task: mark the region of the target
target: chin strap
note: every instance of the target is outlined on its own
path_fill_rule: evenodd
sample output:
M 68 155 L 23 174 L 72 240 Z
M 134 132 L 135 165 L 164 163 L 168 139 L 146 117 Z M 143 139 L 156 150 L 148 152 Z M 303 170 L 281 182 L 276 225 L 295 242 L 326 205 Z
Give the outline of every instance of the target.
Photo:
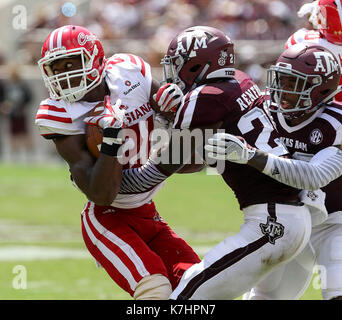
M 206 64 L 199 75 L 195 78 L 194 82 L 189 91 L 190 91 L 196 88 L 199 82 L 200 83 L 202 80 L 204 75 L 207 71 L 209 68 L 211 64 L 211 62 L 207 62 Z

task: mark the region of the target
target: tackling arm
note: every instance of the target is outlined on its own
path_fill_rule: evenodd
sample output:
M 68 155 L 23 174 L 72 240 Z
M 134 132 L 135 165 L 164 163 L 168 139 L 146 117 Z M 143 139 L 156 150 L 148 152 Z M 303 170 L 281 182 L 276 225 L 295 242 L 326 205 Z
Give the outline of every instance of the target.
M 202 132 L 201 139 L 196 139 L 192 134 L 193 131 L 189 130 L 185 130 L 189 135 L 174 136 L 170 138 L 170 142 L 167 148 L 158 154 L 158 161 L 155 159 L 149 158 L 146 164 L 138 168 L 123 170 L 122 183 L 119 193 L 135 193 L 144 192 L 150 190 L 158 184 L 162 182 L 174 173 L 180 172 L 196 172 L 205 165 L 202 163 L 197 163 L 198 156 L 196 156 L 197 150 L 202 151 L 206 141 L 204 141 L 205 134 L 203 132 L 204 128 L 196 128 L 197 132 Z M 221 123 L 217 123 L 206 127 L 206 129 L 218 129 Z M 183 131 L 175 130 L 176 134 Z M 197 159 L 195 163 L 193 163 L 193 159 Z M 173 143 L 174 140 L 178 143 Z
M 204 148 L 210 152 L 208 156 L 216 160 L 226 160 L 237 163 L 250 165 L 263 173 L 284 184 L 300 189 L 315 190 L 323 187 L 342 175 L 342 150 L 338 147 L 332 146 L 324 149 L 319 152 L 308 162 L 280 157 L 256 149 L 249 146 L 243 138 L 238 138 L 232 135 L 225 133 L 220 133 L 213 136 Z
M 172 137 L 169 144 L 165 150 L 163 150 L 163 153 L 158 152 L 158 161 L 155 157 L 154 159 L 150 157 L 147 161 L 145 165 L 141 166 L 141 167 L 123 170 L 122 181 L 119 193 L 136 193 L 145 192 L 152 189 L 157 185 L 165 180 L 171 175 L 179 170 L 184 167 L 184 161 L 180 161 L 180 163 L 172 163 Z
M 249 160 L 248 164 L 258 169 L 265 174 L 280 182 L 299 189 L 316 190 L 325 186 L 342 175 L 342 152 L 340 148 L 334 147 L 333 146 L 324 149 L 319 152 L 308 162 L 297 160 L 278 157 L 271 154 L 266 154 L 259 150 L 256 153 L 255 157 Z M 265 164 L 264 168 L 260 170 L 262 162 Z

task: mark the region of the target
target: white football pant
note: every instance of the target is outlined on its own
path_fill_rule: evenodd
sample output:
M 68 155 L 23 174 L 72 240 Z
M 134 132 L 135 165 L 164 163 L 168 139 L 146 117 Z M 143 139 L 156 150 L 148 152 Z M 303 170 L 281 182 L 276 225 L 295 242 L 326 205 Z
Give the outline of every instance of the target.
M 265 300 L 286 300 L 299 299 L 303 294 L 307 288 L 314 274 L 313 284 L 315 289 L 321 289 L 323 299 L 328 300 L 342 295 L 342 211 L 330 214 L 327 220 L 323 223 L 313 228 L 310 241 L 306 248 L 293 260 L 275 270 L 250 291 L 248 294 L 244 295 L 244 299 Z
M 294 205 L 269 203 L 249 206 L 243 210 L 244 216 L 244 223 L 241 227 L 240 232 L 233 236 L 228 237 L 214 247 L 206 254 L 201 262 L 193 265 L 185 272 L 179 284 L 170 296 L 172 300 L 199 299 L 235 299 L 254 286 L 266 275 L 277 267 L 293 258 L 303 250 L 309 241 L 311 230 L 311 220 L 308 208 L 304 205 Z

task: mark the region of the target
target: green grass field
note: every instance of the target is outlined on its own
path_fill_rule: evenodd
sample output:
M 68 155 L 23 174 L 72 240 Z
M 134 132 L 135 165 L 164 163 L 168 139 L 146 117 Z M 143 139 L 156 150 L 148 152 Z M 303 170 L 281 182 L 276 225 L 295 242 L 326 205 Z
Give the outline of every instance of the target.
M 63 166 L 17 166 L 0 164 L 0 299 L 43 299 L 47 300 L 64 299 L 131 299 L 131 297 L 114 283 L 103 269 L 98 269 L 83 243 L 80 228 L 80 213 L 85 202 L 85 197 L 69 183 L 68 170 Z M 202 173 L 194 174 L 176 175 L 168 179 L 166 186 L 156 195 L 155 200 L 159 213 L 175 230 L 178 234 L 188 241 L 201 256 L 211 247 L 229 235 L 239 231 L 243 218 L 235 198 L 219 176 Z M 310 285 L 302 299 L 313 300 L 321 300 L 321 293 Z

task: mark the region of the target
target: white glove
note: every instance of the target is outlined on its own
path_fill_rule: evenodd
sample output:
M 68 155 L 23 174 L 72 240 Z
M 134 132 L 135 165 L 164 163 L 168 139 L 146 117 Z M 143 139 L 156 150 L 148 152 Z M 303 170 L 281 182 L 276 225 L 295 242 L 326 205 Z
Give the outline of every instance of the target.
M 319 7 L 318 4 L 318 0 L 308 3 L 303 4 L 297 13 L 298 17 L 303 18 L 305 15 L 310 14 L 309 19 L 309 21 L 312 25 L 314 29 L 318 29 L 318 25 L 317 16 Z
M 311 3 L 306 3 L 301 6 L 297 13 L 298 17 L 302 18 L 303 17 L 308 14 L 311 14 L 313 11 L 316 4 L 315 2 L 309 2 Z
M 233 135 L 221 132 L 214 134 L 212 138 L 208 139 L 208 144 L 206 144 L 204 148 L 208 153 L 208 157 L 209 157 L 215 160 L 226 160 L 237 163 L 242 164 L 246 164 L 254 155 L 256 149 L 249 146 L 245 140 L 241 137 L 237 137 Z
M 307 205 L 311 215 L 312 228 L 322 223 L 328 218 L 328 214 L 327 210 L 325 206 L 325 202 L 326 194 L 320 189 L 314 191 L 302 190 L 299 194 L 300 201 Z
M 182 90 L 175 84 L 171 83 L 167 83 L 161 87 L 156 94 L 153 95 L 153 98 L 157 103 L 160 108 L 160 111 L 164 112 L 173 111 L 171 112 L 175 112 L 177 111 L 177 107 L 181 101 L 183 97 L 184 96 Z
M 129 123 L 125 115 L 125 109 L 121 109 L 121 101 L 122 100 L 118 99 L 113 107 L 111 104 L 110 97 L 106 95 L 105 102 L 104 111 L 100 115 L 87 117 L 83 121 L 90 125 L 95 125 L 103 129 L 112 128 L 122 128 Z

